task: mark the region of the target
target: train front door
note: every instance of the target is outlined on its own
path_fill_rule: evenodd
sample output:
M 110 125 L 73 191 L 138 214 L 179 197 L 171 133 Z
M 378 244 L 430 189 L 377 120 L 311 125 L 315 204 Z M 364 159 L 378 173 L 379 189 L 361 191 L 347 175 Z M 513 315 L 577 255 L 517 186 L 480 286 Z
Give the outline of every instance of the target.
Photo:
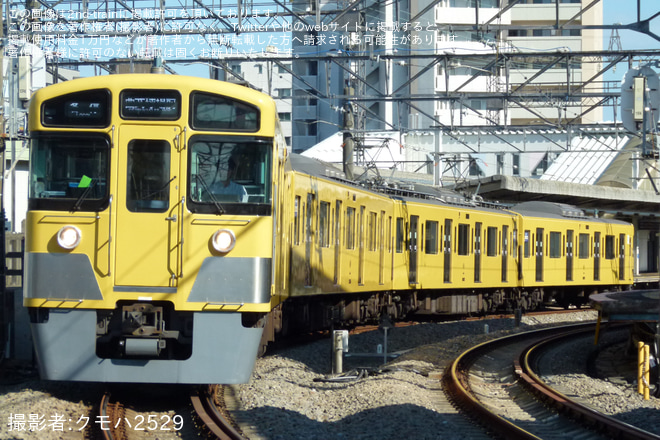
M 182 270 L 180 238 L 183 205 L 180 195 L 183 177 L 179 168 L 178 134 L 182 131 L 176 126 L 164 126 L 152 127 L 123 125 L 119 127 L 115 149 L 118 156 L 118 174 L 116 178 L 115 200 L 112 205 L 116 212 L 115 275 L 115 285 L 132 290 L 148 292 L 168 292 L 175 287 Z

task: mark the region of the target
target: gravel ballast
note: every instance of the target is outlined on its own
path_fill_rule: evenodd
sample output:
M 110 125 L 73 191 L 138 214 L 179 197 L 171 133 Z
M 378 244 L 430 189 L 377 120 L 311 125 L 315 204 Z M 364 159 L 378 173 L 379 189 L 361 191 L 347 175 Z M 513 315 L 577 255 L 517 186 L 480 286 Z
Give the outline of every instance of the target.
M 577 311 L 570 314 L 523 317 L 519 327 L 510 319 L 499 319 L 421 324 L 390 329 L 388 333 L 388 352 L 399 355 L 383 366 L 382 355 L 376 355 L 378 345 L 384 346 L 384 332 L 378 330 L 349 337 L 349 354 L 343 360 L 346 377 L 339 379 L 331 375 L 331 341 L 326 339 L 302 346 L 278 350 L 258 359 L 250 383 L 229 387 L 227 401 L 234 416 L 250 439 L 397 439 L 408 437 L 416 439 L 463 439 L 488 438 L 479 427 L 467 428 L 465 420 L 445 399 L 439 378 L 446 365 L 464 350 L 481 342 L 510 333 L 569 322 L 595 321 L 595 311 Z M 4 376 L 0 382 L 0 439 L 39 439 L 47 440 L 80 438 L 81 416 L 87 416 L 101 394 L 101 385 L 38 381 L 31 372 L 13 368 L 10 377 Z M 577 374 L 559 378 L 564 386 L 587 395 L 594 403 L 602 402 L 603 412 L 629 418 L 638 413 L 660 428 L 660 399 L 644 400 L 638 395 L 634 384 L 615 384 Z M 16 428 L 16 414 L 27 419 L 43 415 L 47 425 L 56 412 L 67 420 L 60 430 L 47 426 L 39 432 Z M 583 362 L 585 347 L 575 344 L 575 355 L 565 354 L 561 362 Z M 192 429 L 184 429 L 175 438 L 190 439 L 197 438 Z

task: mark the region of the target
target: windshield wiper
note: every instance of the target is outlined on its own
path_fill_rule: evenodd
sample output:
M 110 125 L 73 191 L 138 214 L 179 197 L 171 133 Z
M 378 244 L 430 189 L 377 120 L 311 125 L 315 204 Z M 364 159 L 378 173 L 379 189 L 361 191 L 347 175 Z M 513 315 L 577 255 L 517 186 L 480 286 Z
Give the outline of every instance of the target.
M 222 206 L 215 198 L 213 194 L 204 180 L 201 175 L 196 175 L 196 177 L 201 184 L 203 188 L 203 189 L 209 196 L 211 201 L 214 205 L 216 207 L 217 213 L 218 215 L 222 215 L 226 213 L 226 211 Z
M 83 176 L 79 184 L 78 183 L 78 188 L 83 187 L 80 185 L 86 185 L 84 190 L 77 199 L 72 208 L 70 212 L 75 212 L 79 210 L 84 200 L 86 199 L 97 180 L 97 179 L 86 177 L 88 176 Z

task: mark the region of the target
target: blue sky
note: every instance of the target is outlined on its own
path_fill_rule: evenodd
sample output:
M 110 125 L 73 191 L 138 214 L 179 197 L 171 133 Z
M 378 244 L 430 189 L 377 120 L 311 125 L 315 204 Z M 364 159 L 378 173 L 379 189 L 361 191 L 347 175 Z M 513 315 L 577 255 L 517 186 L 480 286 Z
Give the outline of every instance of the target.
M 636 21 L 637 15 L 637 2 L 633 0 L 603 0 L 603 24 L 613 24 L 617 23 L 628 24 Z M 619 33 L 621 40 L 623 49 L 656 49 L 660 48 L 660 41 L 656 40 L 651 37 L 641 33 L 622 29 Z M 640 18 L 643 20 L 649 18 L 660 10 L 660 3 L 656 0 L 641 0 L 641 9 Z M 650 22 L 651 31 L 660 36 L 660 16 Z M 611 30 L 604 30 L 604 36 L 605 40 L 604 47 L 607 48 L 611 33 Z

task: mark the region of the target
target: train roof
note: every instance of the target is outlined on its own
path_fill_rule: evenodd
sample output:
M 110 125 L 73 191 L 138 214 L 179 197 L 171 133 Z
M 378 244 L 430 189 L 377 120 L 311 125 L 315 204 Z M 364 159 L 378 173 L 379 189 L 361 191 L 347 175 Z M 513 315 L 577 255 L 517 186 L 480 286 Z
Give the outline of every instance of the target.
M 381 177 L 352 181 L 347 179 L 345 173 L 335 165 L 297 154 L 290 154 L 289 159 L 289 165 L 293 171 L 340 182 L 346 185 L 355 186 L 365 190 L 411 201 L 418 201 L 423 200 L 432 203 L 463 206 L 478 209 L 496 209 L 501 211 L 505 206 L 494 203 L 490 203 L 478 197 L 468 198 L 454 191 L 413 182 L 388 180 Z
M 604 219 L 587 216 L 583 210 L 575 206 L 563 203 L 540 201 L 530 201 L 517 204 L 509 208 L 509 210 L 524 216 L 565 219 L 570 218 L 588 221 L 606 221 L 610 223 L 618 223 L 625 224 L 625 222 L 609 219 Z

